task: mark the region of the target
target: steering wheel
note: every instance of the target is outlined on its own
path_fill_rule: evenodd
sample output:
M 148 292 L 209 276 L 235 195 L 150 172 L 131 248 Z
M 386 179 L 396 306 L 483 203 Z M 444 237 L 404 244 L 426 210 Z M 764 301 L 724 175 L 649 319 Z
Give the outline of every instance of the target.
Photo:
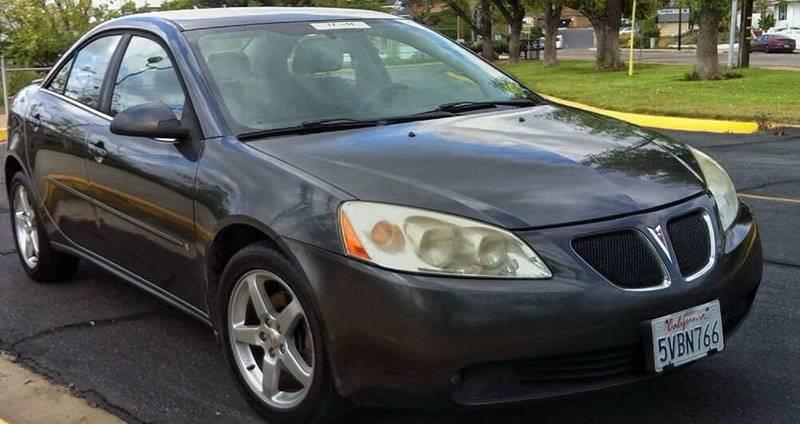
M 376 106 L 379 101 L 384 104 L 387 103 L 393 99 L 402 91 L 411 90 L 408 85 L 396 83 L 392 83 L 383 87 L 369 97 L 359 105 L 358 110 L 365 110 Z

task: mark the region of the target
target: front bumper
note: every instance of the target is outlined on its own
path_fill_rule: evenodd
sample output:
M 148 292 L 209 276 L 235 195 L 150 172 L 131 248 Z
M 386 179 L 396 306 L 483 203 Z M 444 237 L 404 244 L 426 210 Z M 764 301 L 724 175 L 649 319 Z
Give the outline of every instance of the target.
M 519 233 L 547 262 L 555 276 L 548 280 L 492 280 L 413 275 L 385 270 L 294 241 L 287 241 L 310 283 L 313 297 L 323 322 L 326 345 L 338 391 L 361 405 L 382 405 L 424 407 L 451 405 L 484 405 L 563 395 L 616 385 L 648 377 L 645 367 L 644 341 L 641 329 L 642 322 L 716 299 L 721 302 L 726 339 L 749 311 L 761 280 L 762 262 L 759 234 L 749 210 L 743 206 L 734 227 L 717 240 L 717 260 L 712 270 L 698 279 L 687 283 L 673 269 L 671 286 L 654 291 L 626 291 L 614 286 L 581 262 L 569 248 L 569 238 L 603 229 L 648 225 L 699 206 L 713 212 L 705 195 L 681 204 L 654 212 L 597 223 Z M 531 377 L 531 370 L 569 366 L 572 374 L 543 381 Z M 584 375 L 579 374 L 585 364 L 597 365 Z

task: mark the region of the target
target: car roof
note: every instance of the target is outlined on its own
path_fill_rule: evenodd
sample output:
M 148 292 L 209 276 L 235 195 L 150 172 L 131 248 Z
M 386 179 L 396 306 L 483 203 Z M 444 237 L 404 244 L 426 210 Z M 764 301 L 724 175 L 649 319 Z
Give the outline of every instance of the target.
M 333 8 L 281 7 L 232 7 L 226 8 L 194 9 L 163 11 L 131 15 L 116 20 L 122 22 L 128 19 L 155 18 L 169 21 L 176 25 L 183 30 L 189 30 L 229 26 L 285 22 L 298 22 L 344 20 L 381 19 L 400 19 L 399 17 L 385 13 L 366 10 Z

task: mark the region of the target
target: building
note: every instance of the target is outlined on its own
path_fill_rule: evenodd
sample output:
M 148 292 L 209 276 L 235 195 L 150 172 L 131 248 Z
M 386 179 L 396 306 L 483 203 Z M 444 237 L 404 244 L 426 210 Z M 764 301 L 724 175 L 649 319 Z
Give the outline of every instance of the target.
M 782 28 L 789 27 L 800 28 L 800 0 L 786 0 L 782 1 L 770 1 L 770 5 L 773 11 L 776 22 L 775 28 Z
M 691 8 L 681 8 L 674 7 L 672 8 L 664 8 L 657 11 L 657 21 L 660 32 L 662 36 L 675 37 L 680 33 L 685 34 L 692 30 L 691 15 Z
M 591 28 L 592 26 L 588 18 L 576 10 L 568 7 L 563 7 L 561 14 L 561 22 L 560 27 L 565 28 Z

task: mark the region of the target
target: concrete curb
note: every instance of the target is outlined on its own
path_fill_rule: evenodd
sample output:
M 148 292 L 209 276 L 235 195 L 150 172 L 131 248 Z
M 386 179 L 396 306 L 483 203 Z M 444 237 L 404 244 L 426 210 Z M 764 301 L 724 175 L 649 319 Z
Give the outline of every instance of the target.
M 758 132 L 759 128 L 757 122 L 732 121 L 676 117 L 648 115 L 606 110 L 576 102 L 566 100 L 551 96 L 541 95 L 547 99 L 555 103 L 600 114 L 635 124 L 641 126 L 661 129 L 685 131 L 742 134 L 750 134 Z
M 16 362 L 16 358 L 0 352 L 0 410 L 4 416 L 0 420 L 0 424 L 29 423 L 89 423 L 124 424 L 123 420 L 106 411 L 90 405 L 88 401 L 74 393 L 67 388 L 54 383 L 46 378 L 33 372 Z

